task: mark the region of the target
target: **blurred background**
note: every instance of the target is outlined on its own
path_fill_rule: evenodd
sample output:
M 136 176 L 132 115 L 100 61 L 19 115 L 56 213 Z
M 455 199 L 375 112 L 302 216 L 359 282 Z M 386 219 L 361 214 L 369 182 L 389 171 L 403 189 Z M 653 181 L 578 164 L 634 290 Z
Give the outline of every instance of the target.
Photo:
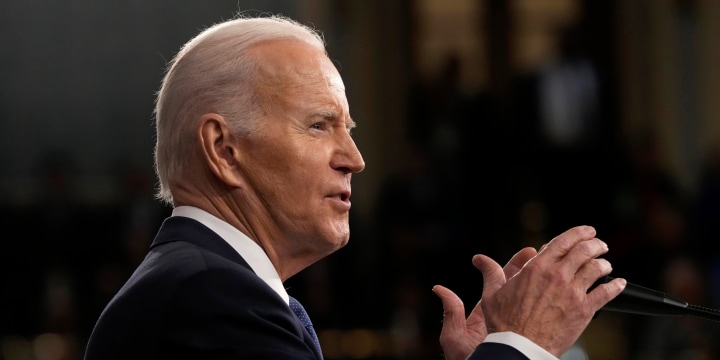
M 367 163 L 366 171 L 354 178 L 351 244 L 287 282 L 291 293 L 303 301 L 319 331 L 327 359 L 440 359 L 441 304 L 430 289 L 440 283 L 458 292 L 469 311 L 481 296 L 482 276 L 471 264 L 472 255 L 483 252 L 504 264 L 521 246 L 538 246 L 573 225 L 590 224 L 609 245 L 613 274 L 702 306 L 720 308 L 720 150 L 720 42 L 720 2 L 712 0 L 349 0 L 81 1 L 0 1 L 0 214 L 5 229 L 0 254 L 0 360 L 79 360 L 96 317 L 141 259 L 168 209 L 153 199 L 155 180 L 152 166 L 154 97 L 167 63 L 184 42 L 209 25 L 240 13 L 288 15 L 321 30 L 344 78 L 353 116 L 359 125 L 354 134 Z M 720 324 L 692 318 L 657 318 L 601 312 L 564 359 L 720 359 Z

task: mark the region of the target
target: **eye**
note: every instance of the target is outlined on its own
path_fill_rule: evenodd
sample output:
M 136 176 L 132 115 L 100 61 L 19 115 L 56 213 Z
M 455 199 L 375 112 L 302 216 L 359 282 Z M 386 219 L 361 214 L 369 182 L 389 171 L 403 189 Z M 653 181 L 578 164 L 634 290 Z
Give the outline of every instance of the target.
M 319 122 L 311 125 L 311 128 L 317 130 L 321 130 L 325 129 L 325 123 L 321 122 Z

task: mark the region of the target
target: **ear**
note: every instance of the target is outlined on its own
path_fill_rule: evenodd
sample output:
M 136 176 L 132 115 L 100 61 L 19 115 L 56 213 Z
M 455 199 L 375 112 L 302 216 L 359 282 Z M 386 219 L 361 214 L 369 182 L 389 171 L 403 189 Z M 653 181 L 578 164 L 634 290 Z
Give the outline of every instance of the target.
M 228 123 L 224 117 L 215 113 L 209 113 L 201 116 L 197 129 L 198 140 L 200 144 L 200 149 L 207 166 L 218 179 L 228 185 L 234 187 L 239 187 L 241 183 L 240 175 L 237 169 L 240 153 L 229 127 Z

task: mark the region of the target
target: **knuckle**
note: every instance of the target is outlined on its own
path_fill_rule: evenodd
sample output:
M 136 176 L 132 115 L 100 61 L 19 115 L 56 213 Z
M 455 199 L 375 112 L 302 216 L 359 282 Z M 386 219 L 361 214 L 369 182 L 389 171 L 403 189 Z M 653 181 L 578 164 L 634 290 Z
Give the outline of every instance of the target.
M 607 260 L 603 258 L 594 259 L 597 268 L 602 272 L 611 271 L 612 267 L 611 263 Z
M 593 240 L 583 241 L 576 245 L 575 250 L 583 256 L 587 258 L 593 258 L 599 255 L 604 253 L 606 250 L 605 243 L 598 239 L 591 239 Z
M 550 274 L 551 284 L 555 285 L 553 286 L 564 287 L 568 285 L 573 279 L 573 278 L 570 274 L 566 272 L 553 269 L 553 270 Z
M 581 243 L 580 244 L 579 248 L 583 255 L 590 258 L 595 257 L 598 253 L 597 254 L 598 249 L 598 245 L 597 242 L 593 241 L 585 241 Z
M 580 226 L 576 227 L 577 230 L 580 236 L 589 237 L 594 237 L 596 234 L 594 227 L 590 226 L 582 225 L 584 226 Z

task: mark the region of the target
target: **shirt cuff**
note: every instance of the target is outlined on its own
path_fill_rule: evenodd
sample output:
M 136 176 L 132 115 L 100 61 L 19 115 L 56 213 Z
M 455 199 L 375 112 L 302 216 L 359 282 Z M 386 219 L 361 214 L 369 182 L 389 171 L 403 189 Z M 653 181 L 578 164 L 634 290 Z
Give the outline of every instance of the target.
M 558 358 L 525 337 L 513 332 L 495 332 L 497 333 L 492 333 L 487 336 L 484 342 L 490 342 L 506 344 L 515 348 L 521 352 L 530 359 L 535 360 L 558 360 Z

